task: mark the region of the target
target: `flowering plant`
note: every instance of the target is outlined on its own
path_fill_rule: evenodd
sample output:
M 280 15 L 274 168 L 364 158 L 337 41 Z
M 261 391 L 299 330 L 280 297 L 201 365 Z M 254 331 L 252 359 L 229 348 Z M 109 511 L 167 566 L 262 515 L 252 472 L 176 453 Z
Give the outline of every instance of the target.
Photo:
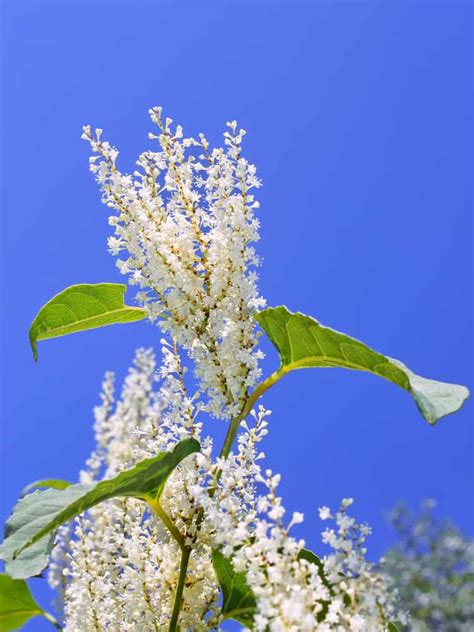
M 464 387 L 421 378 L 400 362 L 379 353 L 359 341 L 285 307 L 267 307 L 257 288 L 259 259 L 254 246 L 259 237 L 258 203 L 253 192 L 261 186 L 255 167 L 242 156 L 243 131 L 235 121 L 227 124 L 223 148 L 212 148 L 204 135 L 189 137 L 156 107 L 149 111 L 157 130 L 148 136 L 158 146 L 139 155 L 135 172 L 126 175 L 117 168 L 118 151 L 87 125 L 82 135 L 93 151 L 89 166 L 102 191 L 102 201 L 111 210 L 109 248 L 128 284 L 138 286 L 137 307 L 124 304 L 125 285 L 107 283 L 75 285 L 58 294 L 39 311 L 29 331 L 35 360 L 38 341 L 79 331 L 147 318 L 161 329 L 161 363 L 158 368 L 153 350 L 139 349 L 118 398 L 114 395 L 113 374 L 106 374 L 101 405 L 95 412 L 96 447 L 75 485 L 61 480 L 39 481 L 21 497 L 7 523 L 2 551 L 6 572 L 1 578 L 4 629 L 16 629 L 32 615 L 43 615 L 58 628 L 73 632 L 96 630 L 212 630 L 233 618 L 250 630 L 393 630 L 407 619 L 391 581 L 365 559 L 368 526 L 357 524 L 347 511 L 353 500 L 345 499 L 336 513 L 321 507 L 320 518 L 335 521 L 336 528 L 324 530 L 323 540 L 334 552 L 321 559 L 290 534 L 292 526 L 304 520 L 298 511 L 288 520 L 278 492 L 279 475 L 259 465 L 265 459 L 260 445 L 267 437 L 269 413 L 259 399 L 287 373 L 297 369 L 335 367 L 371 372 L 407 390 L 429 424 L 459 409 L 469 392 Z M 50 564 L 50 582 L 61 598 L 61 623 L 35 603 L 24 580 L 42 572 Z M 259 337 L 266 334 L 280 355 L 281 364 L 271 375 L 261 380 Z M 220 449 L 205 432 L 203 420 L 210 417 L 227 423 L 227 434 Z

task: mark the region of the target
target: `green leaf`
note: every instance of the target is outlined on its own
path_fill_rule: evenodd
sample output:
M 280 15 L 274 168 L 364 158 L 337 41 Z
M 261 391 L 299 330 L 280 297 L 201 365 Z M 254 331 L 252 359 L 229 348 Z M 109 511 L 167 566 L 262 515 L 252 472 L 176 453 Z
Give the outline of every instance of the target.
M 62 336 L 81 331 L 119 323 L 126 323 L 141 320 L 147 316 L 142 308 L 124 305 L 124 296 L 126 289 L 126 284 L 101 283 L 99 284 L 82 284 L 74 285 L 60 292 L 41 308 L 31 325 L 29 333 L 30 342 L 35 360 L 38 358 L 37 341 Z
M 317 565 L 321 572 L 325 571 L 323 563 L 319 557 L 314 553 L 311 550 L 302 548 L 299 552 L 298 559 L 303 559 L 313 564 Z
M 21 495 L 23 496 L 31 491 L 36 488 L 50 488 L 62 490 L 65 489 L 72 484 L 61 479 L 45 479 L 36 481 L 26 486 L 23 490 Z
M 199 451 L 200 445 L 195 439 L 189 438 L 178 443 L 171 452 L 163 452 L 152 458 L 142 461 L 129 470 L 121 472 L 118 476 L 92 485 L 71 485 L 63 490 L 51 489 L 32 493 L 19 500 L 6 524 L 5 538 L 1 548 L 1 554 L 6 563 L 6 572 L 13 578 L 24 579 L 38 574 L 47 566 L 54 539 L 54 532 L 63 523 L 106 500 L 117 497 L 132 497 L 145 500 L 149 494 L 158 499 L 168 478 L 175 468 L 186 456 Z
M 312 318 L 299 313 L 292 313 L 284 306 L 262 310 L 255 317 L 279 352 L 281 360 L 281 367 L 279 371 L 282 375 L 296 369 L 319 367 L 338 367 L 369 372 L 384 378 L 405 389 L 412 395 L 422 415 L 432 425 L 442 417 L 458 411 L 469 394 L 468 389 L 463 386 L 430 380 L 416 375 L 400 362 L 378 353 L 359 341 L 335 330 L 324 326 Z
M 303 559 L 312 564 L 316 565 L 318 569 L 318 574 L 323 584 L 328 590 L 329 594 L 333 597 L 334 591 L 326 575 L 323 562 L 318 556 L 308 549 L 301 549 L 298 555 L 298 559 Z M 324 621 L 329 609 L 330 601 L 321 600 L 322 608 L 317 616 L 318 621 L 320 622 Z
M 236 572 L 233 567 L 231 559 L 227 558 L 220 551 L 212 551 L 212 560 L 215 572 L 223 595 L 222 612 L 224 619 L 232 619 L 237 621 L 252 631 L 257 606 L 256 599 L 251 589 L 247 584 L 246 577 L 244 572 Z
M 257 604 L 255 596 L 247 583 L 245 572 L 235 572 L 231 559 L 226 557 L 220 551 L 212 551 L 212 561 L 223 596 L 222 605 L 222 613 L 225 619 L 232 619 L 237 621 L 252 630 L 257 609 Z M 298 555 L 298 559 L 304 559 L 311 564 L 315 564 L 318 568 L 318 573 L 331 595 L 333 591 L 324 572 L 324 567 L 321 559 L 308 549 L 302 549 Z M 318 621 L 323 621 L 328 611 L 329 601 L 322 601 L 322 609 L 318 615 Z
M 328 589 L 331 595 L 333 594 L 333 590 L 326 576 L 323 562 L 316 554 L 311 551 L 307 549 L 301 549 L 298 555 L 298 559 L 303 559 L 307 561 L 312 564 L 315 564 L 318 568 L 318 573 L 323 583 Z
M 392 622 L 388 622 L 387 627 L 387 632 L 398 632 L 398 627 Z
M 44 615 L 44 611 L 35 601 L 26 583 L 21 580 L 15 580 L 5 574 L 0 574 L 0 632 L 5 632 L 18 629 L 31 618 L 38 615 Z

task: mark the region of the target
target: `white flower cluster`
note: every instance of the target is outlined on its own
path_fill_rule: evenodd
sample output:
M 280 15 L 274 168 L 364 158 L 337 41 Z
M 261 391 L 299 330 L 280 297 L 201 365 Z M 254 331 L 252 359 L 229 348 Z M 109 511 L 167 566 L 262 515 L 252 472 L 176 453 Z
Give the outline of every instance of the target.
M 123 469 L 172 445 L 184 437 L 193 436 L 201 440 L 202 452 L 185 460 L 169 479 L 159 504 L 192 549 L 180 615 L 180 630 L 219 630 L 224 618 L 219 605 L 219 589 L 211 558 L 211 549 L 219 549 L 232 560 L 235 570 L 246 574 L 248 584 L 256 598 L 255 630 L 290 631 L 386 630 L 387 620 L 395 618 L 395 592 L 364 558 L 365 549 L 361 546 L 369 530 L 346 515 L 347 501 L 335 516 L 338 532 L 324 531 L 323 538 L 335 551 L 318 563 L 304 555 L 304 541 L 290 536 L 290 529 L 304 519 L 297 511 L 285 525 L 285 510 L 277 493 L 280 477 L 267 470 L 262 473 L 259 463 L 264 457 L 258 446 L 267 433 L 269 411 L 262 408 L 252 413 L 253 425 L 243 422 L 236 452 L 224 459 L 213 459 L 211 439 L 201 439 L 201 425 L 196 420 L 192 399 L 185 393 L 183 368 L 175 347 L 163 345 L 164 364 L 158 375 L 152 351 L 139 350 L 127 377 L 119 401 L 113 402 L 113 374 L 108 374 L 103 384 L 102 405 L 95 410 L 97 447 L 80 479 L 84 483 L 113 476 Z M 65 632 L 166 630 L 170 620 L 182 551 L 158 515 L 153 515 L 143 503 L 132 499 L 116 500 L 100 505 L 61 530 L 51 563 L 50 584 L 62 592 Z M 327 507 L 320 511 L 323 520 L 332 517 Z
M 341 509 L 335 516 L 337 531 L 327 529 L 323 534 L 323 541 L 335 550 L 321 561 L 304 548 L 305 542 L 290 536 L 291 527 L 303 521 L 303 515 L 297 511 L 285 525 L 285 510 L 277 493 L 280 476 L 267 469 L 263 475 L 257 462 L 265 456 L 256 446 L 267 433 L 267 417 L 270 413 L 260 406 L 258 414 L 254 413 L 255 426 L 251 428 L 243 421 L 244 432 L 239 437 L 238 453 L 212 463 L 209 452 L 198 457 L 204 469 L 208 469 L 213 479 L 212 487 L 214 494 L 210 497 L 204 488 L 195 491 L 204 509 L 204 531 L 212 547 L 221 549 L 232 560 L 235 571 L 245 573 L 249 585 L 257 600 L 257 612 L 255 618 L 255 630 L 263 632 L 353 630 L 360 632 L 368 630 L 385 630 L 390 620 L 407 621 L 407 616 L 397 610 L 397 595 L 390 582 L 365 560 L 364 540 L 371 530 L 365 525 L 359 525 L 345 512 L 352 500 L 343 501 Z M 334 518 L 327 507 L 319 511 L 322 519 Z
M 159 500 L 111 500 L 90 510 L 60 531 L 51 566 L 50 583 L 62 593 L 65 632 L 113 632 L 220 629 L 227 617 L 213 565 L 213 550 L 219 550 L 244 578 L 253 601 L 251 617 L 255 631 L 276 632 L 366 630 L 383 631 L 396 616 L 394 590 L 365 560 L 363 542 L 369 530 L 346 515 L 347 501 L 335 517 L 338 532 L 327 530 L 323 538 L 335 551 L 321 561 L 289 533 L 304 517 L 296 511 L 288 522 L 278 492 L 279 476 L 259 466 L 264 456 L 259 447 L 267 432 L 269 412 L 262 407 L 250 413 L 251 421 L 242 421 L 235 451 L 221 450 L 221 457 L 215 457 L 211 438 L 202 436 L 201 412 L 233 420 L 228 433 L 233 432 L 259 374 L 257 341 L 252 314 L 264 304 L 257 291 L 255 267 L 259 261 L 252 245 L 258 238 L 258 221 L 253 214 L 258 205 L 250 191 L 259 185 L 254 168 L 240 155 L 244 133 L 233 121 L 224 135 L 225 149 L 211 149 L 203 134 L 198 140 L 184 137 L 181 127 L 171 128 L 172 120 L 163 120 L 160 107 L 149 112 L 160 133 L 150 136 L 159 143 L 159 150 L 142 153 L 135 174 L 125 176 L 116 169 L 117 150 L 101 139 L 101 131 L 85 127 L 83 136 L 92 146 L 91 168 L 102 189 L 104 203 L 115 211 L 109 220 L 116 233 L 108 242 L 113 254 L 126 253 L 118 261 L 119 269 L 141 288 L 139 298 L 151 319 L 157 319 L 167 338 L 162 340 L 163 366 L 157 371 L 152 351 L 139 350 L 118 401 L 114 401 L 113 375 L 105 376 L 101 406 L 95 410 L 97 446 L 80 477 L 82 484 L 108 478 L 148 457 L 169 449 L 190 435 L 200 441 L 202 451 L 185 459 L 172 473 Z M 184 349 L 193 361 L 200 388 L 191 397 L 179 349 Z M 320 517 L 333 517 L 325 507 Z
M 259 223 L 254 212 L 259 206 L 251 191 L 260 185 L 255 168 L 242 155 L 242 141 L 245 134 L 235 121 L 228 123 L 229 131 L 224 133 L 225 148 L 211 148 L 203 133 L 196 139 L 184 136 L 181 126 L 171 127 L 172 119 L 163 119 L 161 107 L 149 111 L 159 133 L 148 135 L 160 145 L 158 151 L 147 151 L 140 155 L 134 175 L 121 174 L 116 165 L 118 151 L 107 142 L 101 140 L 102 130 L 84 127 L 83 138 L 90 142 L 93 152 L 90 167 L 102 189 L 104 203 L 116 212 L 108 219 L 116 232 L 109 240 L 109 250 L 115 255 L 125 253 L 117 262 L 120 271 L 129 277 L 129 283 L 141 286 L 138 298 L 152 319 L 157 319 L 163 331 L 168 331 L 193 359 L 202 387 L 209 394 L 208 407 L 215 416 L 228 418 L 239 413 L 248 392 L 259 376 L 258 361 L 262 354 L 256 347 L 255 324 L 251 315 L 265 304 L 256 289 L 258 258 L 252 244 L 259 239 Z
M 409 614 L 400 610 L 398 593 L 393 584 L 385 575 L 377 571 L 374 565 L 365 560 L 367 550 L 365 546 L 366 537 L 371 533 L 371 528 L 366 524 L 358 524 L 355 519 L 347 514 L 347 509 L 353 502 L 352 498 L 343 499 L 339 511 L 333 516 L 327 507 L 320 508 L 319 513 L 322 520 L 335 519 L 336 529 L 327 528 L 323 533 L 322 541 L 335 551 L 324 559 L 324 569 L 326 577 L 333 589 L 333 593 L 326 622 L 340 624 L 343 629 L 348 629 L 358 632 L 381 629 L 391 620 L 406 625 L 409 621 Z M 336 612 L 342 601 L 344 608 L 341 613 Z
M 434 630 L 441 632 L 467 632 L 474 629 L 474 541 L 468 539 L 451 524 L 439 521 L 433 512 L 435 505 L 433 500 L 424 501 L 420 514 L 413 514 L 403 505 L 398 506 L 390 513 L 390 520 L 398 535 L 397 545 L 382 560 L 381 571 L 389 575 L 397 587 L 405 608 L 409 609 L 411 616 L 410 630 L 414 632 L 430 632 Z
M 61 530 L 51 566 L 50 584 L 62 592 L 66 632 L 160 630 L 167 629 L 179 574 L 181 550 L 161 520 L 152 515 L 141 501 L 130 499 L 116 499 L 100 505 Z M 154 357 L 151 351 L 139 350 L 127 377 L 119 401 L 113 404 L 113 375 L 108 373 L 103 386 L 102 405 L 95 410 L 97 446 L 80 478 L 82 484 L 113 476 L 136 462 L 168 449 L 185 436 L 199 437 L 200 427 L 193 419 L 193 407 L 182 388 L 183 367 L 173 348 L 166 345 L 163 349 L 165 360 L 161 373 L 163 383 L 158 391 Z M 190 563 L 184 601 L 181 610 L 181 623 L 185 629 L 209 630 L 207 623 L 201 620 L 217 601 L 217 588 L 213 574 L 209 572 L 210 552 L 196 546 Z M 187 458 L 168 481 L 161 503 L 183 534 L 193 521 L 194 515 L 187 488 L 195 485 L 199 472 L 194 458 Z

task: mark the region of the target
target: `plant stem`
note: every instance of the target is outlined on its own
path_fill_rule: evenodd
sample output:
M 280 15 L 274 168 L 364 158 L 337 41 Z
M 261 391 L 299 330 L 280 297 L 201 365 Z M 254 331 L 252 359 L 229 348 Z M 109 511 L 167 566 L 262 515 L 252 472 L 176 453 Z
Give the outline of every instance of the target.
M 191 552 L 191 548 L 185 546 L 185 539 L 157 499 L 147 496 L 146 501 L 152 510 L 153 514 L 160 518 L 180 547 L 181 551 L 181 559 L 178 583 L 177 585 L 172 615 L 169 626 L 169 632 L 176 632 L 178 621 L 180 611 L 188 565 Z
M 152 511 L 155 515 L 160 518 L 167 528 L 180 547 L 184 553 L 185 547 L 184 540 L 183 536 L 173 522 L 161 505 L 159 501 L 147 495 L 146 500 Z
M 43 613 L 42 611 L 42 616 L 47 620 L 58 630 L 63 630 L 62 626 L 60 624 L 53 615 L 45 611 Z
M 220 453 L 220 458 L 227 459 L 238 431 L 240 424 L 248 415 L 259 398 L 286 373 L 284 367 L 281 367 L 257 386 L 247 399 L 241 412 L 236 418 L 232 420 L 229 427 Z M 177 540 L 181 547 L 182 553 L 179 578 L 175 598 L 172 616 L 169 628 L 169 632 L 176 632 L 177 626 L 186 576 L 189 561 L 191 553 L 191 549 L 182 544 Z M 202 509 L 199 510 L 197 518 L 196 527 L 198 532 L 204 516 Z M 210 496 L 214 495 L 215 488 L 209 491 Z M 221 471 L 218 471 L 216 477 L 217 481 L 220 477 Z
M 181 605 L 186 576 L 191 550 L 189 547 L 183 547 L 182 552 L 179 577 L 175 597 L 172 615 L 169 627 L 169 632 L 176 632 Z
M 226 459 L 229 454 L 236 436 L 240 424 L 248 415 L 260 397 L 283 376 L 286 372 L 284 367 L 281 367 L 257 386 L 248 398 L 240 414 L 231 421 L 225 440 L 220 453 L 220 457 Z

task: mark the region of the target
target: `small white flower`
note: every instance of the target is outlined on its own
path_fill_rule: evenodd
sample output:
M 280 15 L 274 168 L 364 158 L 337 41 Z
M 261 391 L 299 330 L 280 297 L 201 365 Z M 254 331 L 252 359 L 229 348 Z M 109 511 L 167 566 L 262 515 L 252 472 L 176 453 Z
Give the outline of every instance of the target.
M 319 516 L 321 520 L 326 520 L 332 518 L 330 510 L 327 506 L 322 506 L 324 507 L 319 508 Z

